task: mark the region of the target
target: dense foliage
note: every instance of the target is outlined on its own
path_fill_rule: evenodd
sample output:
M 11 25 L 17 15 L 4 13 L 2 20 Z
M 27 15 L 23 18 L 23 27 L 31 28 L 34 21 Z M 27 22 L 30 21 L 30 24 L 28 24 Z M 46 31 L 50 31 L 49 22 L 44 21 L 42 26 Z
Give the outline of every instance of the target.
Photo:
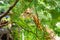
M 57 35 L 60 36 L 60 0 L 19 0 L 19 2 L 16 4 L 16 6 L 10 11 L 10 14 L 8 15 L 8 19 L 6 19 L 6 20 L 8 20 L 9 22 L 15 22 L 13 23 L 14 25 L 12 26 L 11 30 L 12 30 L 12 33 L 11 33 L 14 39 L 14 40 L 47 40 L 45 39 L 44 33 L 47 34 L 48 34 L 39 30 L 38 29 L 35 24 L 32 18 L 25 18 L 26 19 L 22 18 L 21 14 L 25 11 L 25 9 L 27 9 L 27 8 L 34 8 L 33 10 L 34 10 L 34 13 L 32 13 L 37 15 L 38 14 L 38 18 L 40 19 L 41 23 L 44 28 L 46 24 L 48 27 L 54 30 L 55 34 Z M 6 11 L 9 8 L 10 5 L 13 4 L 15 0 L 2 0 L 0 1 L 0 13 L 1 11 Z M 5 19 L 4 20 L 5 20 Z

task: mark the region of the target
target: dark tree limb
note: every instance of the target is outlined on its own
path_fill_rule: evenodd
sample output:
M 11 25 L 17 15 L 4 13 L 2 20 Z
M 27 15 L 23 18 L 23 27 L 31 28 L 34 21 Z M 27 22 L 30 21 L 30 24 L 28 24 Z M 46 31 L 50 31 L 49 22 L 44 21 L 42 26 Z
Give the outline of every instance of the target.
M 0 28 L 1 28 L 9 23 L 7 22 L 9 21 L 3 21 L 5 22 L 0 22 Z
M 16 0 L 14 4 L 10 6 L 8 10 L 2 14 L 0 16 L 0 20 L 9 13 L 10 10 L 12 10 L 12 8 L 16 5 L 19 0 Z

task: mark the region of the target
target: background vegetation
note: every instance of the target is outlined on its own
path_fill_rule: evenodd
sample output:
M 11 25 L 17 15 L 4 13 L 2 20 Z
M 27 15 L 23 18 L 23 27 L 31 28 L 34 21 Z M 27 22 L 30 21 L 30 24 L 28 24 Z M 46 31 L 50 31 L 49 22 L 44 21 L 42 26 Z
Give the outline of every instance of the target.
M 8 15 L 8 18 L 6 20 L 8 20 L 11 23 L 11 22 L 14 22 L 14 24 L 11 29 L 12 30 L 12 33 L 11 33 L 14 39 L 14 40 L 47 40 L 44 38 L 45 37 L 44 34 L 45 32 L 42 32 L 42 31 L 38 30 L 38 28 L 36 26 L 35 23 L 34 23 L 32 18 L 26 18 L 26 19 L 23 19 L 20 15 L 28 8 L 34 8 L 34 13 L 33 14 L 36 13 L 38 14 L 38 17 L 40 19 L 42 25 L 44 26 L 47 25 L 49 28 L 53 29 L 54 32 L 55 32 L 56 35 L 60 36 L 60 0 L 19 0 L 19 2 L 16 4 L 16 6 L 10 11 L 11 14 Z M 12 3 L 13 4 L 15 2 L 15 0 L 0 0 L 0 13 L 1 11 L 6 11 Z M 5 19 L 4 20 L 5 20 Z M 9 27 L 9 26 L 8 27 Z

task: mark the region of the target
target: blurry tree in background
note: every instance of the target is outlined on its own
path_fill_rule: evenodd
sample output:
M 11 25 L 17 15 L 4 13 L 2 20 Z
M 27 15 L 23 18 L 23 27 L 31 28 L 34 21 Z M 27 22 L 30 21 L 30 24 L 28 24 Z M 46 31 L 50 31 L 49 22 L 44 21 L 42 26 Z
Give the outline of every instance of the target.
M 5 19 L 9 21 L 9 23 L 12 23 L 12 27 L 11 28 L 12 32 L 11 33 L 14 39 L 15 40 L 47 40 L 45 37 L 45 35 L 49 36 L 47 35 L 49 34 L 44 31 L 43 32 L 37 28 L 35 23 L 34 23 L 33 19 L 29 17 L 25 18 L 22 18 L 24 17 L 20 15 L 28 8 L 32 8 L 34 10 L 32 10 L 34 15 L 35 14 L 36 14 L 41 22 L 41 24 L 43 27 L 44 30 L 45 28 L 46 26 L 51 29 L 55 32 L 55 35 L 60 36 L 60 0 L 19 0 L 19 1 L 13 9 L 9 12 L 8 17 L 7 19 L 6 17 L 2 19 L 5 20 Z M 0 0 L 0 16 L 2 11 L 3 12 L 4 10 L 4 12 L 8 9 L 11 4 L 13 4 L 15 0 Z M 5 25 L 9 28 L 11 25 Z M 4 27 L 5 27 L 5 26 L 4 25 Z

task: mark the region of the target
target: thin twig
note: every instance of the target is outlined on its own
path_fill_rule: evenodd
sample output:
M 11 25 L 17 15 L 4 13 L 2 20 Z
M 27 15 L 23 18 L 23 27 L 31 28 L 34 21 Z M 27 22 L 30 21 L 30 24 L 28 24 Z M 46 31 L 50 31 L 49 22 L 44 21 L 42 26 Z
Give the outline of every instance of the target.
M 19 0 L 16 0 L 14 4 L 11 6 L 10 6 L 8 10 L 1 15 L 0 16 L 0 20 L 9 13 L 10 10 L 12 10 L 12 8 L 16 5 Z

